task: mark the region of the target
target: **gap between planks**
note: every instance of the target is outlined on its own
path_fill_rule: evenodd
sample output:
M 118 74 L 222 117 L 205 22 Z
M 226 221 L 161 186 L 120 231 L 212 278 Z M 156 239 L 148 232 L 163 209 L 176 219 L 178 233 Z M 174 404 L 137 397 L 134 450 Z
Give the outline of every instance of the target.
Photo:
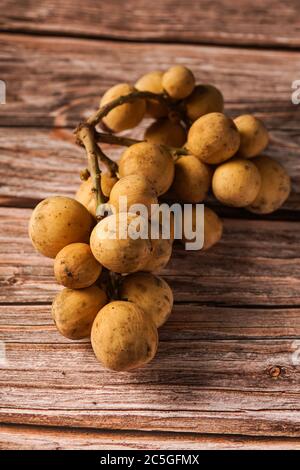
M 295 45 L 287 46 L 276 44 L 257 44 L 250 42 L 246 44 L 227 41 L 223 42 L 215 42 L 211 40 L 204 40 L 199 41 L 188 39 L 182 41 L 174 39 L 161 39 L 163 38 L 153 39 L 149 38 L 143 39 L 139 39 L 138 37 L 130 38 L 125 38 L 120 36 L 100 35 L 78 34 L 70 32 L 66 33 L 62 32 L 54 32 L 50 30 L 39 31 L 29 30 L 18 28 L 12 30 L 4 28 L 0 28 L 0 33 L 13 36 L 19 35 L 49 39 L 53 38 L 60 39 L 72 39 L 86 41 L 98 41 L 99 43 L 108 41 L 113 43 L 126 44 L 139 44 L 181 46 L 199 46 L 219 48 L 238 49 L 253 51 L 260 51 L 285 52 L 300 53 L 300 45 Z
M 149 2 L 145 0 L 129 0 L 125 3 L 121 0 L 99 4 L 93 0 L 88 0 L 83 4 L 77 0 L 63 4 L 58 0 L 47 1 L 41 0 L 38 5 L 31 1 L 26 2 L 26 6 L 21 2 L 10 0 L 4 1 L 2 18 L 0 20 L 0 28 L 11 31 L 24 30 L 29 33 L 41 33 L 88 36 L 94 39 L 108 37 L 118 40 L 132 41 L 136 40 L 158 42 L 173 41 L 186 44 L 191 41 L 197 44 L 211 42 L 215 44 L 227 44 L 248 46 L 252 44 L 257 47 L 281 47 L 288 48 L 299 47 L 298 27 L 298 0 L 289 0 L 288 5 L 284 4 L 278 0 L 272 0 L 272 9 L 268 0 L 261 0 L 258 7 L 254 7 L 252 0 L 243 0 L 237 4 L 227 0 L 212 2 L 206 0 L 177 2 L 175 9 L 170 6 L 172 2 L 163 0 L 156 3 L 155 8 L 149 12 Z M 80 9 L 81 15 L 76 14 Z

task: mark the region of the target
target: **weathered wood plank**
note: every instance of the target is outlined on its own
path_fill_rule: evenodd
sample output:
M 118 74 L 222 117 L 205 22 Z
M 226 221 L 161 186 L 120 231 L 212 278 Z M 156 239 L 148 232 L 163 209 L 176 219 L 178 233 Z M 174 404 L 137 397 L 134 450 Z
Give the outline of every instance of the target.
M 1 79 L 7 82 L 7 105 L 0 107 L 0 125 L 10 126 L 19 125 L 45 126 L 62 125 L 75 126 L 98 105 L 100 95 L 109 87 L 119 82 L 128 81 L 134 83 L 141 74 L 154 69 L 166 69 L 169 65 L 183 62 L 194 71 L 197 81 L 214 83 L 221 88 L 224 94 L 228 113 L 233 115 L 246 112 L 254 112 L 264 119 L 270 129 L 293 129 L 295 134 L 299 134 L 298 124 L 300 107 L 291 103 L 291 83 L 297 79 L 300 66 L 300 53 L 292 52 L 253 50 L 235 48 L 131 43 L 121 45 L 115 42 L 72 39 L 33 37 L 29 36 L 0 34 L 0 43 Z M 295 145 L 291 139 L 290 150 Z
M 243 220 L 226 219 L 224 237 L 218 245 L 208 252 L 185 252 L 181 246 L 174 248 L 174 254 L 164 273 L 174 291 L 176 301 L 188 302 L 197 301 L 222 305 L 279 305 L 294 306 L 300 304 L 299 247 L 299 222 L 290 222 Z M 51 302 L 58 288 L 54 281 L 52 267 L 53 261 L 35 253 L 28 238 L 27 227 L 31 211 L 27 209 L 0 208 L 1 226 L 0 238 L 1 242 L 0 253 L 0 303 Z
M 64 410 L 59 416 L 52 410 L 25 410 L 17 411 L 9 408 L 1 410 L 0 418 L 4 423 L 25 424 L 30 424 L 50 426 L 89 427 L 103 429 L 118 429 L 149 431 L 168 431 L 185 433 L 216 434 L 243 434 L 253 436 L 272 436 L 299 437 L 299 425 L 300 413 L 296 411 L 290 411 L 285 412 L 270 410 L 260 412 L 245 411 L 226 413 L 214 412 L 210 413 L 188 412 L 179 411 L 175 412 L 165 411 L 141 412 L 133 410 L 93 411 L 89 412 L 77 410 L 76 411 Z
M 283 438 L 261 438 L 237 436 L 203 436 L 194 434 L 162 433 L 151 433 L 114 432 L 90 430 L 52 428 L 31 426 L 2 425 L 0 429 L 0 449 L 11 450 L 99 450 L 179 450 L 227 450 L 231 449 L 242 450 L 295 450 L 300 449 L 299 439 Z
M 86 164 L 84 151 L 76 145 L 71 130 L 62 130 L 56 129 L 52 130 L 31 128 L 8 128 L 4 130 L 0 128 L 0 205 L 33 207 L 40 200 L 50 195 L 57 194 L 64 194 L 72 197 L 80 184 L 79 173 Z M 283 164 L 291 176 L 293 185 L 293 192 L 281 211 L 300 211 L 300 134 L 296 138 L 294 132 L 287 131 L 272 131 L 272 141 L 266 153 L 274 157 Z M 117 159 L 122 149 L 114 147 L 105 147 L 106 151 L 112 158 Z M 236 214 L 240 216 L 249 217 L 249 213 L 245 211 L 235 210 L 232 215 Z
M 58 351 L 58 355 L 46 358 L 40 349 L 31 356 L 34 348 L 27 348 L 19 354 L 24 354 L 23 366 L 20 362 L 13 379 L 11 371 L 6 374 L 9 385 L 1 384 L 1 402 L 0 421 L 5 422 L 54 426 L 62 425 L 106 429 L 147 430 L 234 434 L 299 436 L 299 393 L 293 391 L 299 381 L 299 377 L 295 377 L 295 386 L 290 379 L 280 378 L 276 381 L 270 377 L 270 367 L 254 370 L 258 365 L 254 357 L 252 344 L 252 353 L 247 359 L 232 352 L 235 348 L 232 343 L 218 350 L 220 359 L 213 361 L 210 356 L 211 350 L 203 353 L 203 360 L 190 361 L 191 354 L 185 354 L 191 346 L 184 345 L 184 350 L 178 352 L 178 358 L 183 355 L 186 360 L 178 362 L 177 369 L 168 365 L 175 359 L 169 355 L 162 367 L 154 364 L 143 371 L 129 374 L 112 374 L 103 370 L 101 366 L 92 366 L 92 356 L 87 363 L 87 351 L 78 355 L 78 346 L 72 355 L 70 351 Z M 244 376 L 244 383 L 248 381 L 245 391 L 236 375 Z M 272 361 L 282 361 L 273 348 Z M 54 368 L 55 360 L 59 360 L 65 369 Z M 268 386 L 261 383 L 263 374 L 269 382 Z M 29 361 L 35 366 L 30 375 L 28 368 Z M 239 373 L 233 374 L 231 369 L 240 367 Z M 263 386 L 260 392 L 257 383 L 251 387 L 257 380 Z M 210 389 L 211 379 L 215 384 L 219 381 L 217 386 Z M 288 376 L 292 371 L 281 367 Z M 249 363 L 254 361 L 257 365 L 251 366 L 249 371 Z M 284 348 L 282 343 L 276 346 L 281 350 Z M 228 390 L 229 383 L 235 387 Z M 185 374 L 179 374 L 185 368 Z M 81 380 L 81 387 L 76 383 Z M 82 367 L 78 371 L 78 363 Z M 200 368 L 204 369 L 199 375 Z
M 298 435 L 291 418 L 297 419 L 297 407 L 299 403 L 297 369 L 291 366 L 291 355 L 294 351 L 294 343 L 284 342 L 269 343 L 261 342 L 255 344 L 240 342 L 196 343 L 173 344 L 163 343 L 156 364 L 134 374 L 112 374 L 104 370 L 95 362 L 89 346 L 84 344 L 50 345 L 7 344 L 8 367 L 4 371 L 1 390 L 3 411 L 2 419 L 14 422 L 31 422 L 45 424 L 62 424 L 97 427 L 108 426 L 134 429 L 138 422 L 139 429 L 162 429 L 157 423 L 163 421 L 163 429 L 191 430 L 196 428 L 201 432 L 209 432 L 213 422 L 215 432 L 225 431 L 236 432 L 238 426 L 247 433 L 257 433 L 256 425 L 264 432 L 279 435 Z M 281 377 L 276 381 L 270 377 L 270 369 L 279 363 L 282 369 Z M 206 390 L 208 386 L 228 389 L 233 386 L 235 390 Z M 269 412 L 267 417 L 265 410 L 281 409 L 280 413 Z M 250 421 L 244 422 L 243 415 L 246 409 Z M 193 410 L 194 424 L 191 429 L 191 413 L 187 410 Z M 182 427 L 178 428 L 179 409 Z M 252 389 L 250 393 L 239 388 Z M 283 413 L 283 410 L 290 410 L 291 414 Z
M 300 337 L 300 309 L 284 308 L 259 309 L 230 307 L 210 307 L 205 305 L 189 304 L 175 304 L 170 319 L 160 330 L 160 339 L 164 341 L 173 340 L 208 340 L 231 339 L 257 339 L 296 338 Z M 51 305 L 15 305 L 0 305 L 0 339 L 8 342 L 19 343 L 69 343 L 69 340 L 58 334 L 51 317 Z
M 176 9 L 172 0 L 164 0 L 155 3 L 155 8 L 149 8 L 149 3 L 145 0 L 130 0 L 125 3 L 120 0 L 114 0 L 110 2 L 100 2 L 89 0 L 83 4 L 78 1 L 62 3 L 58 0 L 35 2 L 31 0 L 24 3 L 13 0 L 4 0 L 0 26 L 4 30 L 78 35 L 99 38 L 106 37 L 118 39 L 185 42 L 189 41 L 201 43 L 257 45 L 296 47 L 300 46 L 299 35 L 298 4 L 296 0 L 289 0 L 283 4 L 278 0 L 265 0 L 257 4 L 247 0 L 235 4 L 228 0 L 215 1 L 201 0 L 187 0 L 176 3 Z
M 150 406 L 152 398 L 159 390 L 160 400 L 154 399 L 155 407 L 163 406 L 186 409 L 201 406 L 203 388 L 214 389 L 271 392 L 287 392 L 299 393 L 299 377 L 300 371 L 297 367 L 299 340 L 268 340 L 225 340 L 211 341 L 189 340 L 169 340 L 160 342 L 157 356 L 148 366 L 133 372 L 117 374 L 105 369 L 96 361 L 90 344 L 84 343 L 50 344 L 6 343 L 6 360 L 2 365 L 3 373 L 0 379 L 2 400 L 2 407 L 41 408 L 66 409 L 85 408 L 93 407 L 93 395 L 100 409 L 106 401 L 109 408 L 122 408 L 122 392 L 119 398 L 114 397 L 114 403 L 108 402 L 114 386 L 125 386 L 124 393 L 128 395 L 130 385 L 133 392 L 123 405 L 129 407 L 139 403 L 142 408 Z M 178 403 L 168 403 L 173 393 L 181 391 L 187 395 Z M 230 411 L 242 405 L 243 398 L 239 397 L 238 404 L 231 400 Z M 224 403 L 215 399 L 212 406 L 222 410 Z M 257 409 L 262 405 L 255 400 L 250 407 Z M 273 376 L 275 366 L 279 367 L 277 381 Z M 55 396 L 48 392 L 51 388 L 55 389 Z M 143 397 L 147 386 L 148 398 Z M 25 393 L 25 388 L 30 388 L 30 393 Z M 191 392 L 194 385 L 195 397 Z M 83 388 L 87 392 L 82 396 Z M 245 402 L 250 398 L 245 395 Z M 72 394 L 67 393 L 72 388 Z M 22 393 L 24 397 L 20 403 Z M 139 390 L 141 394 L 138 400 Z

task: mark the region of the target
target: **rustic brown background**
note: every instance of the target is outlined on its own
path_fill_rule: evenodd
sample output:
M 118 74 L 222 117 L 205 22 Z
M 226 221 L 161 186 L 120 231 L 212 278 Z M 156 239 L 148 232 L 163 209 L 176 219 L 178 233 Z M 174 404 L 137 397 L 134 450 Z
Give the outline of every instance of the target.
M 298 1 L 261 0 L 179 1 L 165 0 L 151 4 L 148 0 L 25 1 L 0 0 L 0 78 L 7 82 L 7 104 L 0 107 L 0 334 L 7 347 L 7 365 L 1 369 L 1 447 L 10 449 L 95 448 L 149 449 L 300 448 L 300 366 L 292 365 L 291 356 L 300 341 L 300 221 L 300 106 L 291 105 L 291 82 L 300 78 L 300 29 Z M 53 279 L 52 262 L 34 253 L 27 236 L 27 224 L 32 208 L 41 199 L 52 194 L 73 195 L 79 182 L 78 173 L 84 164 L 84 154 L 74 144 L 72 130 L 78 121 L 92 111 L 106 88 L 120 81 L 134 81 L 145 71 L 166 68 L 173 63 L 182 63 L 192 68 L 198 80 L 213 83 L 223 90 L 229 115 L 252 112 L 265 120 L 271 133 L 271 143 L 267 152 L 285 165 L 293 179 L 293 193 L 283 208 L 272 216 L 257 217 L 243 211 L 216 209 L 224 216 L 225 232 L 222 242 L 207 254 L 186 253 L 178 247 L 164 275 L 174 290 L 176 301 L 172 318 L 161 330 L 159 352 L 152 364 L 135 373 L 115 374 L 103 369 L 95 360 L 89 342 L 69 342 L 56 332 L 50 319 L 50 303 L 57 289 Z

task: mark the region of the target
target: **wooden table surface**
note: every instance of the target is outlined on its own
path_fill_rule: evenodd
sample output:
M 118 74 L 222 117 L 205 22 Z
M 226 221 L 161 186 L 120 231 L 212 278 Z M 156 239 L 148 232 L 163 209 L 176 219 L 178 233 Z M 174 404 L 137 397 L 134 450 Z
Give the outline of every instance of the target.
M 299 129 L 300 107 L 291 104 L 291 83 L 300 77 L 300 26 L 298 1 L 262 0 L 256 4 L 253 0 L 188 1 L 162 1 L 151 4 L 148 0 L 72 1 L 51 0 L 29 1 L 0 0 L 0 78 L 7 83 L 7 104 L 0 107 L 0 337 L 5 343 L 6 359 L 2 350 L 0 382 L 1 387 L 0 434 L 1 448 L 18 449 L 114 449 L 149 449 L 300 448 L 300 134 Z M 58 288 L 54 281 L 51 261 L 35 253 L 28 239 L 27 230 L 28 219 L 35 204 L 46 196 L 57 194 L 73 195 L 79 183 L 78 172 L 84 165 L 84 153 L 75 145 L 72 131 L 75 125 L 96 107 L 100 96 L 106 88 L 122 81 L 133 82 L 146 71 L 165 68 L 175 63 L 182 63 L 192 68 L 199 82 L 212 82 L 224 91 L 227 113 L 232 116 L 251 111 L 264 119 L 271 133 L 271 143 L 266 153 L 280 160 L 292 176 L 293 193 L 283 208 L 272 216 L 258 217 L 241 210 L 217 209 L 224 218 L 225 234 L 220 244 L 207 253 L 186 253 L 178 246 L 164 275 L 175 292 L 174 314 L 160 332 L 160 344 L 156 359 L 144 369 L 131 373 L 111 373 L 98 364 L 87 341 L 71 342 L 57 334 L 51 320 L 50 304 Z

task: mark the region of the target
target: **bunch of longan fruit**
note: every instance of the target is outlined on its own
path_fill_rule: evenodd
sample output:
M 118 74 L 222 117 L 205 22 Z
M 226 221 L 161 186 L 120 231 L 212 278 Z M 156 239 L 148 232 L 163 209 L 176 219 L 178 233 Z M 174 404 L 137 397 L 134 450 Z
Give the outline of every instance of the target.
M 268 143 L 268 133 L 262 121 L 251 115 L 242 115 L 233 120 L 223 113 L 224 100 L 221 92 L 214 86 L 207 84 L 196 85 L 193 73 L 185 66 L 177 65 L 165 71 L 150 72 L 140 78 L 134 86 L 124 83 L 114 86 L 105 93 L 95 114 L 79 125 L 76 131 L 77 143 L 87 151 L 88 167 L 81 174 L 83 180 L 74 199 L 61 196 L 50 197 L 39 203 L 32 213 L 29 226 L 30 238 L 35 248 L 44 255 L 54 259 L 54 272 L 57 282 L 65 287 L 54 297 L 52 313 L 55 324 L 60 333 L 70 339 L 76 340 L 89 337 L 96 357 L 105 367 L 120 372 L 143 366 L 155 356 L 158 344 L 158 329 L 169 317 L 174 303 L 171 288 L 157 273 L 165 267 L 171 257 L 174 238 L 174 228 L 170 217 L 170 237 L 154 239 L 110 237 L 111 221 L 118 227 L 124 219 L 119 197 L 126 195 L 129 207 L 135 204 L 142 204 L 149 209 L 162 198 L 193 204 L 204 202 L 210 190 L 217 200 L 227 206 L 243 208 L 258 214 L 268 214 L 279 208 L 290 194 L 290 179 L 283 167 L 270 157 L 261 155 Z M 222 221 L 213 210 L 205 206 L 204 215 L 204 251 L 216 244 L 222 236 Z M 140 141 L 115 134 L 136 127 L 146 115 L 154 119 Z M 118 163 L 112 161 L 101 148 L 102 143 L 126 146 Z M 114 208 L 114 213 L 100 217 L 99 207 L 108 201 Z M 127 225 L 140 215 L 126 211 Z

